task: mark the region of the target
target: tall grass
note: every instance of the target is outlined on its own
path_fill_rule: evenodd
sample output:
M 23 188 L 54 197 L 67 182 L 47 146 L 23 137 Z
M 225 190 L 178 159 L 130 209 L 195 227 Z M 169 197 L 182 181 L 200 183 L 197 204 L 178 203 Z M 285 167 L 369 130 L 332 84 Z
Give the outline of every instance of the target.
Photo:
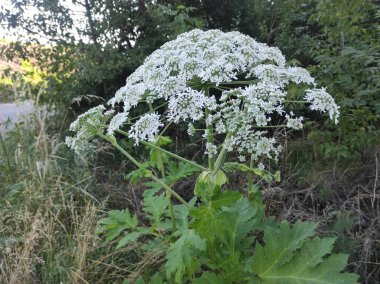
M 102 204 L 96 201 L 86 192 L 86 188 L 91 185 L 89 166 L 82 163 L 80 167 L 75 166 L 79 163 L 65 153 L 64 147 L 57 136 L 49 136 L 46 131 L 47 125 L 46 112 L 37 112 L 33 117 L 10 132 L 0 138 L 0 168 L 0 192 L 1 196 L 0 211 L 0 244 L 1 248 L 0 259 L 0 283 L 79 283 L 85 272 L 87 256 L 99 245 L 94 233 L 98 217 L 101 212 Z
M 60 140 L 59 135 L 50 135 L 47 130 L 51 127 L 58 129 L 62 128 L 54 124 L 54 117 L 48 117 L 44 111 L 38 111 L 18 126 L 13 130 L 0 137 L 0 283 L 120 283 L 129 275 L 138 273 L 138 265 L 144 257 L 137 254 L 135 245 L 115 252 L 113 244 L 105 244 L 95 235 L 98 219 L 103 216 L 105 203 L 100 201 L 90 193 L 97 187 L 94 166 L 90 163 L 91 159 L 82 159 L 73 155 Z

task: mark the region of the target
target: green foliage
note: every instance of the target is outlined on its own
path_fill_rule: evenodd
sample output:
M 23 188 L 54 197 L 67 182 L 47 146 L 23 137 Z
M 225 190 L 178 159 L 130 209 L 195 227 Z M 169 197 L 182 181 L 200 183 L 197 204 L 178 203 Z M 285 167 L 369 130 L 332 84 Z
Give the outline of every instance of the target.
M 116 91 L 128 75 L 132 73 L 141 63 L 145 57 L 169 39 L 185 31 L 205 25 L 203 19 L 194 15 L 194 8 L 181 5 L 177 7 L 177 1 L 166 1 L 160 4 L 129 0 L 116 3 L 111 0 L 92 1 L 84 0 L 73 1 L 70 6 L 62 1 L 53 1 L 25 0 L 21 1 L 11 0 L 9 6 L 0 11 L 0 22 L 9 32 L 18 35 L 24 43 L 12 43 L 6 48 L 4 53 L 0 51 L 8 60 L 33 58 L 42 70 L 47 88 L 43 99 L 68 106 L 74 102 L 85 108 L 92 104 L 94 100 L 86 101 L 89 97 L 98 99 L 107 98 Z M 78 12 L 84 14 L 79 27 L 75 16 Z M 28 12 L 27 6 L 33 8 L 33 18 Z
M 165 265 L 166 272 L 169 279 L 174 275 L 174 279 L 176 283 L 182 283 L 183 276 L 186 274 L 191 277 L 194 277 L 195 272 L 199 270 L 200 265 L 199 261 L 195 257 L 198 253 L 205 250 L 205 241 L 197 234 L 195 230 L 191 229 L 185 229 L 187 230 L 177 232 L 172 235 L 176 236 L 181 235 L 170 247 L 166 255 L 167 261 Z
M 351 254 L 358 250 L 359 246 L 358 241 L 356 237 L 350 233 L 355 225 L 355 218 L 352 211 L 338 211 L 335 216 L 334 221 L 329 230 L 329 235 L 337 238 L 336 243 L 334 247 L 334 252 Z
M 128 179 L 132 181 L 132 182 L 136 182 L 144 178 L 149 177 L 151 176 L 152 172 L 152 171 L 148 169 L 150 164 L 147 162 L 143 163 L 140 165 L 142 166 L 137 169 L 132 171 L 124 177 L 126 178 L 124 179 Z
M 137 227 L 138 223 L 137 216 L 135 215 L 131 215 L 128 210 L 112 210 L 108 212 L 108 217 L 102 219 L 99 228 L 97 232 L 99 234 L 105 231 L 105 240 L 109 241 L 114 239 L 121 234 L 124 230 L 129 229 L 133 229 Z
M 145 198 L 143 209 L 150 208 L 161 208 L 157 210 L 148 210 L 147 214 L 151 216 L 160 216 L 160 218 L 150 218 L 151 228 L 137 227 L 135 221 L 130 222 L 132 217 L 124 212 L 117 212 L 117 218 L 106 217 L 110 222 L 101 222 L 108 224 L 124 214 L 130 226 L 123 224 L 117 232 L 133 229 L 125 235 L 126 241 L 120 240 L 119 247 L 142 236 L 164 241 L 154 242 L 156 246 L 162 246 L 162 252 L 169 242 L 165 257 L 166 261 L 161 268 L 165 273 L 167 283 L 213 283 L 219 279 L 223 279 L 222 283 L 281 283 L 285 278 L 288 283 L 357 283 L 357 275 L 340 272 L 345 268 L 347 261 L 347 255 L 331 254 L 335 239 L 315 237 L 316 223 L 304 222 L 298 222 L 291 227 L 285 220 L 278 225 L 274 223 L 263 214 L 264 206 L 258 206 L 257 199 L 253 197 L 249 199 L 234 191 L 218 191 L 214 194 L 212 199 L 205 203 L 196 206 L 192 205 L 190 211 L 185 205 L 175 205 L 175 211 L 178 215 L 177 220 L 183 220 L 175 231 L 165 224 L 169 222 L 162 213 L 166 208 L 164 204 L 167 199 L 155 196 L 158 203 L 163 203 L 161 207 L 152 204 L 153 200 Z M 103 232 L 114 237 L 115 227 L 110 225 Z M 164 283 L 164 275 L 154 277 Z M 147 195 L 151 196 L 158 190 L 151 190 Z M 260 237 L 260 232 L 264 232 L 264 238 Z
M 158 149 L 152 148 L 150 151 L 150 162 L 151 166 L 155 167 L 160 169 L 160 168 L 164 166 L 164 164 L 168 164 L 169 163 L 168 156 Z M 157 140 L 155 143 L 156 146 L 163 146 L 171 143 L 172 142 L 170 138 L 165 136 L 158 136 Z
M 191 211 L 190 210 L 190 214 L 194 219 L 190 226 L 195 229 L 199 233 L 201 237 L 207 238 L 208 242 L 213 242 L 217 238 L 222 238 L 224 233 L 225 228 L 225 216 L 223 215 L 222 208 L 236 202 L 242 196 L 239 193 L 231 191 L 223 192 L 219 191 L 212 199 L 208 201 L 208 205 L 202 205 L 198 206 Z
M 154 224 L 158 225 L 168 206 L 168 202 L 164 192 L 159 195 L 154 194 L 158 191 L 154 189 L 152 190 L 146 190 L 144 193 L 144 204 L 143 209 L 152 224 Z
M 271 229 L 266 230 L 263 239 L 265 246 L 257 245 L 252 259 L 253 263 L 253 271 L 256 275 L 252 283 L 283 283 L 284 280 L 287 283 L 357 283 L 358 276 L 354 274 L 344 273 L 339 273 L 346 266 L 347 260 L 347 255 L 343 255 L 333 254 L 324 259 L 325 256 L 331 253 L 332 247 L 335 239 L 329 238 L 321 239 L 317 237 L 310 239 L 308 238 L 314 235 L 316 224 L 310 223 L 297 223 L 291 228 L 286 222 L 282 222 L 280 226 L 279 230 Z
M 360 161 L 360 154 L 379 142 L 379 100 L 378 96 L 380 76 L 379 67 L 380 62 L 378 14 L 379 6 L 375 2 L 363 0 L 355 1 L 344 0 L 322 1 L 311 0 L 307 1 L 290 0 L 288 1 L 274 1 L 278 19 L 274 37 L 275 43 L 290 58 L 298 59 L 301 65 L 308 66 L 319 84 L 326 86 L 328 91 L 334 96 L 340 106 L 341 116 L 339 124 L 335 126 L 330 124 L 320 125 L 316 130 L 316 124 L 310 130 L 308 138 L 315 146 L 313 159 L 338 162 L 344 166 L 347 161 Z M 307 146 L 308 141 L 302 143 Z M 303 151 L 309 151 L 305 147 Z

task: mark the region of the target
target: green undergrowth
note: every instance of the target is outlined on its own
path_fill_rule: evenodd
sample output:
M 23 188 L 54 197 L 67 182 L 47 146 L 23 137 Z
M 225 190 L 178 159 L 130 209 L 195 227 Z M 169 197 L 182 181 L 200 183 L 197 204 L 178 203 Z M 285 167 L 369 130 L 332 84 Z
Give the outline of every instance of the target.
M 138 279 L 132 279 L 123 283 L 285 283 L 345 283 L 356 283 L 358 275 L 341 272 L 347 263 L 348 254 L 331 254 L 336 238 L 320 238 L 315 236 L 316 223 L 306 222 L 298 222 L 292 225 L 285 221 L 278 223 L 272 219 L 265 217 L 263 203 L 259 192 L 252 192 L 246 197 L 235 191 L 217 191 L 207 204 L 196 205 L 194 198 L 189 208 L 184 205 L 174 205 L 177 226 L 175 231 L 171 231 L 170 214 L 164 193 L 152 189 L 145 192 L 143 209 L 149 226 L 141 226 L 136 214 L 125 210 L 112 210 L 101 222 L 98 233 L 104 235 L 107 241 L 117 240 L 116 249 L 124 247 L 140 239 L 144 240 L 142 251 L 153 251 L 159 255 L 165 255 L 164 263 L 156 267 L 157 273 L 148 270 Z

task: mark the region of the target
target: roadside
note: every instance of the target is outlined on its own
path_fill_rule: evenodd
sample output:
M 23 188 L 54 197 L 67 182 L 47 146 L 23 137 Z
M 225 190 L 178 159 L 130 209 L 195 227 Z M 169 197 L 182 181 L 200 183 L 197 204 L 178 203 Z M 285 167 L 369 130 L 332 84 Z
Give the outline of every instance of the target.
M 0 132 L 3 133 L 7 130 L 5 129 L 10 129 L 14 127 L 15 123 L 17 123 L 22 117 L 30 114 L 33 113 L 34 109 L 35 109 L 34 105 L 32 101 L 23 101 L 25 102 L 15 103 L 0 103 Z

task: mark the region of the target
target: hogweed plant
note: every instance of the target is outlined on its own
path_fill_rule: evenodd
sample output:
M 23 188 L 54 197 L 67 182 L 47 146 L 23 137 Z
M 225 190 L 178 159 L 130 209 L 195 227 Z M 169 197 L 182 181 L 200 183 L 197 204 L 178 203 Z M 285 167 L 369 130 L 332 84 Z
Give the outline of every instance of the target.
M 260 194 L 252 184 L 252 175 L 256 174 L 268 178 L 278 178 L 278 174 L 271 175 L 261 162 L 265 159 L 277 160 L 283 148 L 273 133 L 273 129 L 284 128 L 297 130 L 302 129 L 304 118 L 285 108 L 288 103 L 303 104 L 313 110 L 328 114 L 329 118 L 337 123 L 339 116 L 339 108 L 324 88 L 318 88 L 306 69 L 288 66 L 279 49 L 262 44 L 238 32 L 230 32 L 193 30 L 179 36 L 151 54 L 137 70 L 127 78 L 125 86 L 118 90 L 107 106 L 100 105 L 79 116 L 69 129 L 76 132 L 75 136 L 67 138 L 66 144 L 78 153 L 86 150 L 91 139 L 96 136 L 107 140 L 138 168 L 128 176 L 132 179 L 149 177 L 152 181 L 147 183 L 151 188 L 144 193 L 144 211 L 151 227 L 140 226 L 136 215 L 126 210 L 109 212 L 109 216 L 102 220 L 99 230 L 109 240 L 119 238 L 118 248 L 140 239 L 144 240 L 145 244 L 142 249 L 166 251 L 166 262 L 156 275 L 144 275 L 147 279 L 161 283 L 356 283 L 356 274 L 340 273 L 346 265 L 347 256 L 330 254 L 334 240 L 314 237 L 316 224 L 299 222 L 291 226 L 285 221 L 278 225 L 265 216 Z M 172 141 L 165 134 L 171 124 L 185 124 L 189 136 L 197 136 L 205 141 L 204 153 L 208 159 L 208 165 L 204 166 L 163 148 Z M 230 169 L 247 172 L 249 194 L 245 196 L 237 191 L 225 190 L 227 179 L 225 171 Z M 200 171 L 194 190 L 195 198 L 187 202 L 171 187 L 177 180 Z M 149 161 L 139 161 L 120 145 L 114 134 L 133 140 L 136 147 L 141 144 L 150 149 Z M 289 89 L 297 87 L 303 90 L 303 96 L 295 100 L 289 96 Z M 143 107 L 150 110 L 137 117 L 130 115 Z M 172 197 L 176 198 L 181 204 L 172 204 Z M 264 237 L 259 239 L 259 231 L 264 231 Z M 122 106 L 121 113 L 115 110 Z

